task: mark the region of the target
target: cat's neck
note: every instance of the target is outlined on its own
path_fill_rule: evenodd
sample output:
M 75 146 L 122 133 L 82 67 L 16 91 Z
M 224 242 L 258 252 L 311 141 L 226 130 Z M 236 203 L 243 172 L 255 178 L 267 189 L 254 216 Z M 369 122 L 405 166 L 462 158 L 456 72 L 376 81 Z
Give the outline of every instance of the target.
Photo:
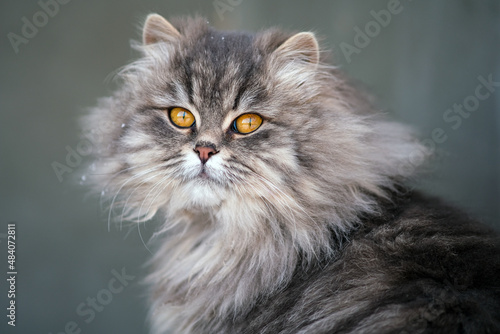
M 317 236 L 298 235 L 286 228 L 283 220 L 292 217 L 272 216 L 262 210 L 262 203 L 254 202 L 250 198 L 238 203 L 226 201 L 213 211 L 184 211 L 182 215 L 178 212 L 171 215 L 178 219 L 177 226 L 182 226 L 177 233 L 171 234 L 165 239 L 155 257 L 155 272 L 149 278 L 157 290 L 154 292 L 156 307 L 176 309 L 172 318 L 186 323 L 193 323 L 194 317 L 211 317 L 215 314 L 240 314 L 253 305 L 256 299 L 261 295 L 269 295 L 289 282 L 300 258 L 317 257 L 319 249 L 314 250 L 314 254 L 309 254 L 300 244 L 301 240 L 317 238 Z

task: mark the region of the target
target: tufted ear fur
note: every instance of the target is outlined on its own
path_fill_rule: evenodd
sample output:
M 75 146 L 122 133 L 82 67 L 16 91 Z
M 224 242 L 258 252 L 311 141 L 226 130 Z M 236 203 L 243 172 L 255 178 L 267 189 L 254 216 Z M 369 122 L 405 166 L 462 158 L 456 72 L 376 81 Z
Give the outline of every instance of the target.
M 148 45 L 160 42 L 165 42 L 174 41 L 182 36 L 177 29 L 164 18 L 157 14 L 150 14 L 147 18 L 144 25 L 143 32 L 143 44 Z
M 282 58 L 286 58 L 292 60 L 297 60 L 314 65 L 318 64 L 319 60 L 319 46 L 317 41 L 313 33 L 309 32 L 302 32 L 294 35 L 289 38 L 281 45 L 276 49 L 275 54 Z

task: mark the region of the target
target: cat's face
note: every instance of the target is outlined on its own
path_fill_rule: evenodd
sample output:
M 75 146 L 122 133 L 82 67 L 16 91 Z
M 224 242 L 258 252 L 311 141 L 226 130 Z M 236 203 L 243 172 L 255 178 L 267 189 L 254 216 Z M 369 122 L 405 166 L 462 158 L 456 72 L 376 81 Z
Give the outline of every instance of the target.
M 290 129 L 280 107 L 273 104 L 267 85 L 270 79 L 265 76 L 263 60 L 253 53 L 250 38 L 246 36 L 224 35 L 209 31 L 189 43 L 183 42 L 171 51 L 168 62 L 164 64 L 167 75 L 156 77 L 143 93 L 149 96 L 151 103 L 142 110 L 144 117 L 134 116 L 139 121 L 134 125 L 135 130 L 125 136 L 132 144 L 137 136 L 152 143 L 156 151 L 160 146 L 164 153 L 156 163 L 167 162 L 165 173 L 169 172 L 169 181 L 178 184 L 182 193 L 186 193 L 186 206 L 218 204 L 229 191 L 249 192 L 261 182 L 255 179 L 260 175 L 274 179 L 284 174 L 280 169 L 293 167 L 294 154 L 290 147 Z M 241 127 L 247 123 L 247 130 Z M 258 121 L 260 126 L 254 128 Z
M 333 221 L 341 219 L 341 215 L 354 217 L 356 211 L 369 210 L 372 202 L 367 194 L 380 192 L 380 187 L 391 185 L 388 179 L 397 175 L 388 166 L 401 157 L 406 140 L 401 140 L 402 147 L 390 146 L 391 137 L 406 136 L 401 129 L 382 123 L 373 131 L 360 115 L 366 106 L 354 97 L 349 87 L 319 62 L 318 44 L 312 33 L 301 33 L 291 36 L 272 30 L 254 36 L 242 33 L 224 33 L 213 30 L 202 20 L 178 21 L 176 28 L 159 16 L 153 15 L 146 22 L 141 49 L 145 56 L 125 69 L 122 74 L 124 85 L 113 97 L 101 101 L 88 120 L 89 127 L 104 122 L 110 122 L 117 125 L 98 142 L 100 161 L 98 183 L 104 184 L 110 200 L 122 203 L 124 216 L 134 219 L 148 219 L 161 208 L 174 212 L 186 210 L 212 213 L 223 205 L 234 208 L 234 220 L 238 221 L 238 215 L 270 217 L 277 212 L 293 225 L 299 215 L 302 222 L 327 217 Z

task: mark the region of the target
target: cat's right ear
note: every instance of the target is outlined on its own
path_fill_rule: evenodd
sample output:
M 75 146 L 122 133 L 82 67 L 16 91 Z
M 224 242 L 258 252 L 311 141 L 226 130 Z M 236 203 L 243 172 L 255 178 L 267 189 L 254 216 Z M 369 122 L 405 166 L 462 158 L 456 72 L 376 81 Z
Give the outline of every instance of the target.
M 150 14 L 146 19 L 143 30 L 143 44 L 148 45 L 160 42 L 172 42 L 180 38 L 181 35 L 177 29 L 164 18 L 157 14 Z
M 297 60 L 303 63 L 307 64 L 318 65 L 320 57 L 319 54 L 319 46 L 317 41 L 313 33 L 309 32 L 302 32 L 294 35 L 289 38 L 282 44 L 278 48 L 275 52 L 280 58 L 284 59 L 293 60 Z

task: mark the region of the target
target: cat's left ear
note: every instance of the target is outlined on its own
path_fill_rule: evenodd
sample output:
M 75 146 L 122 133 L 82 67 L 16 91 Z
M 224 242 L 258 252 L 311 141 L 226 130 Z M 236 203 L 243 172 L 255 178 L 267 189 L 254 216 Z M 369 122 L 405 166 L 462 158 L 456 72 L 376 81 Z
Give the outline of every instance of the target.
M 279 56 L 277 57 L 293 60 L 297 60 L 308 64 L 317 65 L 319 62 L 319 45 L 313 33 L 309 32 L 302 32 L 294 35 L 290 37 L 274 51 Z
M 146 19 L 143 30 L 143 44 L 148 45 L 160 42 L 171 42 L 176 40 L 182 36 L 177 29 L 164 18 L 157 14 L 150 14 Z

